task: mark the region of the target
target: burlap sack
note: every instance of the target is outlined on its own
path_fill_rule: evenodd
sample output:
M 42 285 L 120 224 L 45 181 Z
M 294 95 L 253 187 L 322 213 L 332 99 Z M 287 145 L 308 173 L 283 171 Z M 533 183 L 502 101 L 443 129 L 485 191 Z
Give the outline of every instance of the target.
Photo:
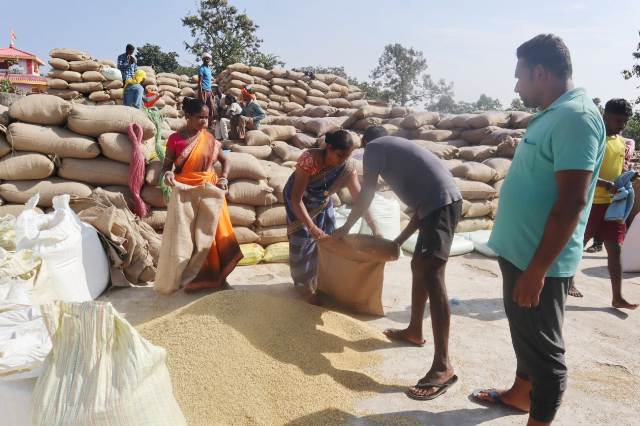
M 504 142 L 509 140 L 510 137 L 515 139 L 522 138 L 525 132 L 525 129 L 508 129 L 496 128 L 492 132 L 488 134 L 482 139 L 481 144 L 491 146 L 497 146 Z
M 517 111 L 511 111 L 510 114 L 510 120 L 509 127 L 516 129 L 526 129 L 530 121 L 533 116 L 533 114 L 527 112 Z
M 281 141 L 287 141 L 296 135 L 296 128 L 292 126 L 266 125 L 260 127 L 261 131 L 269 136 L 272 141 L 278 140 Z
M 129 210 L 133 211 L 135 208 L 135 203 L 131 192 L 128 186 L 109 185 L 94 189 L 94 193 L 100 189 L 100 196 L 106 197 L 111 203 L 115 204 L 119 203 L 122 196 L 126 203 Z
M 461 159 L 468 161 L 482 162 L 489 158 L 494 156 L 497 152 L 497 148 L 490 146 L 471 146 L 467 147 L 463 147 L 458 149 L 458 154 Z
M 247 146 L 239 144 L 235 144 L 230 147 L 232 152 L 237 153 L 243 153 L 251 155 L 258 159 L 266 159 L 270 157 L 272 153 L 272 149 L 270 145 L 256 146 Z
M 7 126 L 9 125 L 10 120 L 9 109 L 7 106 L 0 104 L 0 125 Z M 0 134 L 2 134 L 1 131 Z
M 329 92 L 330 88 L 327 84 L 322 82 L 318 80 L 312 80 L 308 83 L 310 88 L 322 91 L 324 93 Z
M 67 61 L 81 61 L 90 59 L 90 55 L 84 52 L 77 50 L 73 49 L 61 48 L 55 48 L 50 51 L 49 56 L 53 58 L 58 58 L 63 59 Z
M 457 138 L 459 135 L 458 131 L 450 130 L 432 129 L 427 127 L 423 127 L 416 130 L 415 133 L 415 138 L 418 139 L 434 141 L 439 142 Z
M 30 151 L 62 157 L 81 158 L 94 158 L 100 154 L 100 149 L 97 143 L 92 139 L 84 136 L 78 135 L 62 127 L 46 126 L 42 126 L 18 122 L 14 122 L 8 127 L 7 134 L 7 139 L 14 149 L 20 151 Z
M 89 60 L 82 61 L 70 61 L 69 66 L 70 70 L 82 73 L 89 71 L 98 71 L 101 66 L 97 61 Z
M 278 203 L 284 203 L 284 193 L 283 195 L 284 188 L 292 173 L 293 173 L 293 169 L 284 167 L 282 167 L 276 172 L 269 174 L 268 185 L 273 189 Z
M 258 243 L 262 246 L 266 247 L 272 244 L 288 241 L 287 230 L 287 225 L 279 225 L 281 226 L 260 227 L 256 229 L 256 233 L 259 237 Z
M 308 108 L 305 112 L 305 117 L 318 118 L 323 118 L 333 116 L 337 111 L 336 107 L 326 106 L 316 106 Z
M 515 139 L 507 136 L 506 140 L 499 145 L 496 150 L 496 155 L 500 157 L 513 158 L 518 145 L 520 143 L 520 139 Z
M 100 72 L 96 71 L 84 71 L 82 75 L 83 81 L 88 82 L 103 82 L 107 80 Z
M 463 198 L 467 200 L 489 200 L 495 198 L 498 194 L 495 188 L 485 183 L 465 180 L 457 178 L 454 178 L 456 185 L 460 191 Z
M 509 113 L 498 111 L 493 112 L 489 112 L 477 115 L 468 119 L 467 122 L 468 127 L 477 129 L 490 126 L 504 126 L 508 125 L 510 117 Z
M 373 315 L 384 315 L 384 310 L 381 301 L 385 262 L 398 259 L 399 253 L 399 247 L 390 241 L 363 235 L 348 235 L 340 241 L 329 237 L 318 242 L 318 266 L 317 277 L 318 291 L 330 297 L 340 304 L 356 312 Z
M 65 179 L 89 183 L 95 185 L 128 185 L 129 165 L 99 157 L 95 159 L 82 159 L 64 158 L 61 163 L 58 173 L 59 176 Z
M 1 158 L 9 154 L 12 150 L 3 133 L 1 131 L 0 134 L 0 158 Z
M 158 77 L 156 80 L 157 85 L 161 85 L 170 86 L 174 87 L 179 88 L 179 83 L 175 79 L 164 77 Z
M 323 136 L 327 133 L 335 131 L 340 129 L 340 126 L 334 118 L 314 118 L 306 120 L 304 124 L 304 131 L 319 138 Z
M 68 89 L 69 85 L 69 83 L 64 80 L 60 79 L 48 79 L 47 83 L 49 88 L 54 89 L 60 90 L 64 90 Z
M 504 179 L 503 179 L 494 183 L 493 186 L 497 193 L 499 194 L 501 190 L 502 184 L 503 186 Z
M 317 143 L 317 139 L 315 136 L 309 135 L 305 133 L 296 133 L 296 135 L 290 140 L 291 144 L 301 149 L 307 149 L 315 147 Z
M 254 225 L 256 221 L 256 209 L 252 206 L 231 204 L 231 202 L 228 207 L 232 225 L 237 226 L 243 226 L 248 227 Z
M 492 229 L 493 225 L 493 220 L 487 217 L 483 218 L 464 218 L 459 221 L 455 231 L 457 233 L 461 233 L 474 232 L 480 230 L 488 230 Z
M 288 79 L 296 81 L 301 79 L 305 77 L 305 74 L 302 72 L 300 72 L 292 70 L 287 70 L 286 75 L 286 76 Z
M 151 206 L 155 208 L 166 208 L 168 204 L 163 195 L 162 191 L 159 187 L 148 185 L 144 185 L 141 192 L 141 196 L 144 201 Z
M 160 179 L 162 175 L 162 162 L 158 160 L 154 160 L 147 164 L 146 171 L 145 180 L 146 184 L 153 186 L 158 186 L 160 183 Z
M 275 77 L 271 79 L 271 84 L 276 85 L 278 85 L 282 87 L 296 86 L 296 82 L 292 80 L 287 79 L 285 78 Z
M 20 181 L 6 181 L 0 184 L 0 197 L 10 203 L 19 204 L 24 204 L 34 195 L 39 193 L 40 197 L 38 205 L 42 207 L 51 207 L 53 198 L 59 195 L 68 194 L 73 196 L 86 197 L 91 194 L 91 188 L 84 184 L 77 182 L 72 182 L 54 178 L 50 178 L 46 180 Z
M 164 85 L 159 85 L 159 90 L 163 95 L 170 94 L 174 95 L 174 97 L 180 94 L 181 90 L 177 87 Z
M 239 226 L 238 227 L 234 226 L 234 232 L 237 240 L 239 244 L 248 244 L 255 243 L 261 239 L 254 231 L 247 227 L 243 227 Z
M 287 217 L 286 210 L 284 205 L 274 205 L 276 206 L 263 207 L 259 207 L 256 209 L 257 217 L 257 223 L 261 228 L 286 225 L 287 223 Z
M 169 125 L 170 129 L 176 131 L 186 126 L 186 119 L 182 118 L 175 119 L 169 118 L 164 118 L 164 121 Z
M 9 114 L 13 119 L 29 123 L 45 125 L 64 125 L 72 109 L 72 104 L 55 96 L 44 94 L 38 94 L 21 98 L 12 103 L 9 109 Z
M 488 136 L 495 130 L 500 129 L 497 127 L 487 127 L 485 128 L 468 130 L 461 132 L 461 139 L 465 140 L 471 144 L 476 145 L 481 144 L 484 139 Z
M 246 146 L 254 146 L 269 145 L 271 142 L 271 138 L 265 133 L 260 130 L 250 130 L 246 132 L 245 140 Z
M 97 137 L 104 133 L 126 133 L 130 124 L 137 123 L 142 127 L 144 140 L 154 137 L 156 131 L 155 126 L 149 119 L 144 112 L 131 107 L 121 106 L 118 105 L 93 107 L 75 104 L 69 114 L 67 125 L 72 131 L 83 135 Z
M 285 93 L 289 95 L 293 95 L 303 99 L 307 96 L 307 91 L 299 87 L 291 86 L 285 88 Z M 282 93 L 278 93 L 276 94 L 285 95 Z
M 50 89 L 52 88 L 48 89 L 48 94 L 52 96 L 55 96 L 67 101 L 77 99 L 82 96 L 79 92 L 73 90 L 63 89 Z
M 50 66 L 54 69 L 58 70 L 65 71 L 69 69 L 69 62 L 63 59 L 57 58 L 50 58 L 48 62 Z
M 47 178 L 53 174 L 54 168 L 53 162 L 47 157 L 38 153 L 15 152 L 0 159 L 0 180 L 34 180 Z
M 481 163 L 473 162 L 466 162 L 450 170 L 453 176 L 464 179 L 481 182 L 488 183 L 498 179 L 498 172 L 489 166 Z
M 171 106 L 166 106 L 161 109 L 160 114 L 164 117 L 175 118 L 179 118 L 179 113 L 177 109 Z
M 426 125 L 434 125 L 438 123 L 439 119 L 439 114 L 435 112 L 415 112 L 405 117 L 402 124 L 402 127 L 410 129 L 417 129 Z
M 124 96 L 124 89 L 120 88 L 121 89 L 112 89 L 107 92 L 106 92 L 112 100 L 122 100 Z
M 305 101 L 309 104 L 317 106 L 328 106 L 330 105 L 329 100 L 326 99 L 326 98 L 314 96 L 306 96 Z
M 115 61 L 109 60 L 101 59 L 103 60 L 98 60 L 98 63 L 107 67 L 113 68 L 117 68 L 117 65 Z
M 149 215 L 141 220 L 145 223 L 158 232 L 162 232 L 164 228 L 167 218 L 167 209 L 152 209 Z
M 255 206 L 268 206 L 276 203 L 277 199 L 273 193 L 273 189 L 267 185 L 265 181 L 259 181 L 244 179 L 239 179 L 241 180 L 232 181 L 229 186 L 228 199 L 231 203 Z
M 297 161 L 304 151 L 296 147 L 290 145 L 285 142 L 277 141 L 272 143 L 272 147 L 273 151 L 283 162 L 292 161 Z
M 53 69 L 47 75 L 48 78 L 57 79 L 61 79 L 66 81 L 70 83 L 78 83 L 82 82 L 82 75 L 81 73 L 69 70 L 65 71 Z
M 111 100 L 111 97 L 109 93 L 102 91 L 98 91 L 90 93 L 88 97 L 91 101 L 99 103 L 106 102 Z
M 451 159 L 455 158 L 458 154 L 458 148 L 444 144 L 439 143 L 431 141 L 421 140 L 413 140 L 412 142 L 430 151 L 437 156 L 442 159 Z
M 488 166 L 495 170 L 496 174 L 495 180 L 500 180 L 505 178 L 511 165 L 511 160 L 504 158 L 493 158 L 486 160 L 482 163 Z
M 246 179 L 258 181 L 261 180 L 266 179 L 267 174 L 258 159 L 251 155 L 246 153 L 233 152 L 225 154 L 230 164 L 228 180 L 233 181 L 240 179 Z M 218 174 L 220 174 L 220 164 L 216 165 Z
M 93 92 L 102 91 L 103 89 L 102 83 L 94 82 L 84 82 L 80 83 L 69 83 L 69 89 L 77 91 L 83 94 L 87 95 Z
M 464 204 L 469 204 L 463 210 L 463 218 L 474 218 L 483 217 L 492 214 L 494 209 L 493 200 L 488 200 L 476 201 L 472 202 L 470 201 L 464 200 Z
M 272 76 L 270 71 L 265 69 L 265 68 L 255 66 L 251 66 L 248 72 L 248 74 L 253 75 L 251 76 L 257 77 L 268 80 L 271 79 Z
M 307 96 L 318 97 L 322 98 L 326 98 L 326 97 L 325 93 L 319 90 L 315 89 L 311 89 L 307 92 Z
M 154 284 L 154 290 L 161 294 L 170 294 L 192 281 L 196 277 L 206 260 L 211 245 L 214 240 L 222 206 L 224 202 L 224 192 L 212 185 L 190 187 L 180 184 L 173 189 L 167 214 L 167 221 L 164 229 L 158 264 L 158 269 Z
M 119 133 L 106 133 L 99 136 L 98 140 L 102 154 L 107 158 L 116 161 L 129 164 L 132 157 L 132 143 L 127 135 Z M 145 151 L 149 149 L 155 153 L 154 139 L 150 139 L 143 142 L 142 150 Z
M 275 94 L 271 94 L 266 97 L 262 94 L 258 93 L 257 95 L 258 99 L 263 101 L 270 102 L 268 101 L 278 102 L 282 103 L 290 101 L 289 97 Z
M 435 125 L 437 129 L 450 130 L 456 129 L 454 122 L 457 116 L 453 115 L 445 117 L 441 117 L 437 124 Z
M 282 104 L 282 108 L 284 112 L 290 113 L 290 112 L 298 110 L 303 109 L 303 105 L 301 105 L 295 102 L 286 102 Z
M 272 76 L 272 81 L 273 83 L 273 78 L 282 78 L 286 76 L 286 70 L 282 68 L 278 67 L 274 68 L 270 71 L 270 72 Z M 235 69 L 238 71 L 245 72 L 239 69 Z
M 373 126 L 379 126 L 383 124 L 383 119 L 382 119 L 378 117 L 367 117 L 369 118 L 362 119 L 357 121 L 351 128 L 355 130 L 363 131 L 367 129 L 368 127 Z
M 173 80 L 178 81 L 181 79 L 180 75 L 173 73 L 161 72 L 156 75 L 157 78 L 168 78 Z
M 345 100 L 348 100 L 344 98 L 343 98 L 342 93 L 333 91 L 331 91 L 327 93 L 326 92 L 325 97 L 330 100 L 333 99 L 337 99 L 342 98 Z M 350 103 L 349 104 L 350 106 Z
M 329 105 L 338 108 L 350 108 L 351 106 L 351 102 L 345 99 L 341 98 L 336 98 L 334 99 L 329 99 Z

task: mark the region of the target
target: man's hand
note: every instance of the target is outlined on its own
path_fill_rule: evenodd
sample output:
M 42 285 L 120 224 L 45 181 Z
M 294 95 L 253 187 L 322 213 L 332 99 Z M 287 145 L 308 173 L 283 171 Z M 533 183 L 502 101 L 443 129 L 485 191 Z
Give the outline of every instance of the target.
M 533 272 L 527 269 L 520 276 L 513 291 L 513 300 L 520 308 L 534 308 L 539 304 L 540 294 L 544 285 L 544 274 L 540 275 L 539 273 Z
M 336 229 L 332 235 L 333 238 L 337 239 L 341 239 L 348 234 L 349 230 L 344 226 L 341 227 L 337 229 Z

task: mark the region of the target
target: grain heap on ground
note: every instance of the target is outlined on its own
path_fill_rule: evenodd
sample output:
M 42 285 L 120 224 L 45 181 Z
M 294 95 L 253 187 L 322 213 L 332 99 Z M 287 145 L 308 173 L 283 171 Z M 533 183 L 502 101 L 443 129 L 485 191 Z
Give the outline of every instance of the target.
M 372 373 L 380 358 L 375 352 L 390 345 L 379 332 L 352 318 L 295 300 L 286 300 L 253 292 L 225 291 L 205 297 L 182 309 L 138 327 L 141 334 L 155 344 L 167 349 L 167 363 L 172 379 L 175 395 L 190 425 L 229 424 L 271 425 L 292 422 L 304 417 L 307 424 L 345 424 L 344 412 L 353 412 L 355 401 L 373 394 L 388 391 L 390 386 L 379 381 Z M 317 416 L 323 410 L 335 412 L 335 417 Z

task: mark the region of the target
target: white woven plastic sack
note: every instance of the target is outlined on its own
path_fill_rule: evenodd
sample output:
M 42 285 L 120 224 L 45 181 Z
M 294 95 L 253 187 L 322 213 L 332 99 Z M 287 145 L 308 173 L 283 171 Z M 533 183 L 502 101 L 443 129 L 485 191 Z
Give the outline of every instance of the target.
M 450 254 L 450 256 L 454 256 L 463 255 L 471 252 L 474 250 L 474 246 L 473 242 L 467 239 L 460 235 L 456 234 L 455 233 L 452 243 Z M 414 253 L 417 242 L 418 237 L 418 233 L 415 233 L 405 241 L 402 245 L 403 250 L 409 253 Z
M 495 258 L 499 256 L 488 246 L 488 242 L 490 238 L 491 234 L 491 230 L 480 230 L 468 233 L 465 237 L 473 242 L 474 250 L 485 256 Z
M 621 253 L 622 272 L 640 272 L 640 215 L 637 215 L 634 219 L 625 237 L 625 240 L 622 246 Z
M 385 239 L 393 241 L 398 237 L 401 231 L 401 209 L 397 199 L 389 199 L 377 193 L 376 194 L 369 208 L 369 211 L 371 215 L 377 222 L 380 231 Z M 361 234 L 372 235 L 372 232 L 365 220 L 363 220 L 360 232 Z
M 42 307 L 46 325 L 52 334 L 53 349 L 44 362 L 44 370 L 37 382 L 33 394 L 31 409 L 31 425 L 100 426 L 140 425 L 177 426 L 186 425 L 186 421 L 174 396 L 170 377 L 165 362 L 167 351 L 148 342 L 108 303 L 89 302 L 81 303 L 60 302 Z
M 54 212 L 49 214 L 40 214 L 34 210 L 38 200 L 37 194 L 27 204 L 27 208 L 16 219 L 16 250 L 32 250 L 42 258 L 51 277 L 51 284 L 56 300 L 81 302 L 94 299 L 102 293 L 109 283 L 109 267 L 108 260 L 94 228 L 81 222 L 69 206 L 69 195 L 56 196 L 53 200 Z
M 103 67 L 101 71 L 102 75 L 108 80 L 123 80 L 121 72 L 119 69 L 110 67 Z

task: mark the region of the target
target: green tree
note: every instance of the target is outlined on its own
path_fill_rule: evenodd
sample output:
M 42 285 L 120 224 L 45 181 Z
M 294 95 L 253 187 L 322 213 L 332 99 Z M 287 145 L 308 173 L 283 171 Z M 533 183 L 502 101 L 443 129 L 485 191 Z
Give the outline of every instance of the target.
M 502 105 L 500 101 L 496 98 L 494 99 L 490 97 L 485 94 L 481 94 L 478 100 L 475 104 L 475 108 L 480 111 L 498 110 L 502 110 Z
M 640 112 L 637 112 L 629 121 L 625 129 L 622 133 L 623 136 L 635 140 L 636 144 L 636 149 L 640 148 Z
M 640 78 L 640 43 L 639 41 L 635 52 L 632 52 L 632 55 L 634 62 L 631 67 L 627 70 L 622 70 L 623 77 L 627 80 L 634 78 Z M 640 104 L 640 95 L 635 102 L 636 104 Z M 640 31 L 639 34 L 640 36 Z
M 333 74 L 347 79 L 349 78 L 343 66 L 305 66 L 303 67 L 297 67 L 293 70 L 301 72 L 317 74 Z
M 414 103 L 423 99 L 424 95 L 420 82 L 420 76 L 427 68 L 427 62 L 422 52 L 411 48 L 407 48 L 398 43 L 386 45 L 378 61 L 378 64 L 371 74 L 372 82 L 380 89 L 383 99 L 403 106 L 409 103 Z
M 454 86 L 453 82 L 448 82 L 444 79 L 440 79 L 436 83 L 429 74 L 422 75 L 422 88 L 425 101 L 425 108 L 430 111 L 451 112 L 447 109 L 451 109 L 455 103 L 454 98 Z
M 150 66 L 153 67 L 156 72 L 175 72 L 180 65 L 177 60 L 179 56 L 177 52 L 166 52 L 162 51 L 160 46 L 148 43 L 147 43 L 141 47 L 137 47 L 137 57 L 138 65 Z
M 537 109 L 533 108 L 526 107 L 520 98 L 514 98 L 511 103 L 509 107 L 509 110 L 514 111 L 521 111 L 528 112 L 532 113 L 536 111 L 536 110 Z
M 247 64 L 254 66 L 261 67 L 267 69 L 271 69 L 277 66 L 284 67 L 285 63 L 276 55 L 259 52 L 252 55 L 247 59 Z
M 198 9 L 195 13 L 185 16 L 182 20 L 183 25 L 189 29 L 193 42 L 185 42 L 186 48 L 199 58 L 204 52 L 212 53 L 214 70 L 217 74 L 231 64 L 238 62 L 243 62 L 251 65 L 271 67 L 280 60 L 277 56 L 263 53 L 259 50 L 263 40 L 256 36 L 256 32 L 259 27 L 245 12 L 241 13 L 236 7 L 229 5 L 227 0 L 200 0 Z

